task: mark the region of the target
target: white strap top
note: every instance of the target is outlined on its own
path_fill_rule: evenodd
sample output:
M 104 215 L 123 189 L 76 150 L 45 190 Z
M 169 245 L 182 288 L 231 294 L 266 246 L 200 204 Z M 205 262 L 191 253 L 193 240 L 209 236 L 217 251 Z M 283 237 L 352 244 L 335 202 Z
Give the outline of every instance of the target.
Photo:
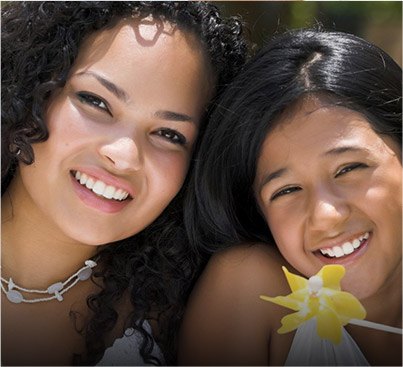
M 143 366 L 150 365 L 145 362 L 140 354 L 140 350 L 139 350 L 142 339 L 141 334 L 133 329 L 131 327 L 125 331 L 125 334 L 122 338 L 116 339 L 111 347 L 107 348 L 102 359 L 98 362 L 97 366 Z M 161 350 L 155 342 L 152 355 L 158 358 L 164 364 L 164 359 Z M 144 324 L 147 331 L 151 333 L 151 327 L 145 320 Z
M 356 343 L 344 328 L 342 330 L 342 340 L 340 344 L 336 345 L 329 341 L 321 338 L 317 335 L 316 326 L 316 319 L 312 318 L 300 326 L 297 330 L 292 343 L 285 365 L 304 366 L 369 366 L 368 362 Z

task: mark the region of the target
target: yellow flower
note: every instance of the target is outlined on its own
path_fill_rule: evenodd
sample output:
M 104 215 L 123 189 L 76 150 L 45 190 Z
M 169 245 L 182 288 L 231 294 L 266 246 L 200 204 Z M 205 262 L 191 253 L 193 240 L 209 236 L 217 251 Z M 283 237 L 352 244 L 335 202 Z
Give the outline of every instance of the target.
M 260 298 L 297 311 L 282 318 L 281 322 L 282 326 L 277 332 L 281 334 L 289 332 L 296 329 L 303 323 L 313 317 L 317 318 L 317 330 L 318 334 L 321 338 L 329 340 L 336 344 L 340 343 L 342 335 L 342 327 L 347 324 L 352 319 L 364 319 L 366 315 L 366 311 L 359 301 L 351 294 L 347 292 L 341 291 L 340 282 L 345 273 L 344 267 L 340 265 L 325 265 L 317 274 L 307 279 L 291 273 L 284 267 L 282 267 L 292 292 L 286 296 L 269 297 L 267 296 L 260 296 Z

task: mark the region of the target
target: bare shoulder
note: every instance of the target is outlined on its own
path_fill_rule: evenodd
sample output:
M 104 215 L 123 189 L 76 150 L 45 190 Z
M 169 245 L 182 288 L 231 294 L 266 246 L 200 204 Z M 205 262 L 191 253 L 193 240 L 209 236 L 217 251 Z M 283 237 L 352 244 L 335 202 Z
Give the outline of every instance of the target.
M 276 248 L 267 244 L 240 244 L 240 245 L 224 250 L 214 255 L 209 262 L 203 274 L 200 279 L 201 286 L 212 281 L 215 287 L 220 288 L 222 282 L 227 287 L 241 289 L 247 293 L 254 290 L 265 291 L 287 291 L 288 287 L 282 270 L 282 266 L 287 264 Z
M 267 365 L 272 359 L 269 355 L 269 347 L 275 332 L 281 325 L 280 320 L 285 314 L 283 308 L 260 299 L 259 295 L 266 295 L 275 296 L 289 294 L 289 289 L 282 271 L 281 266 L 286 264 L 276 248 L 263 244 L 242 244 L 228 249 L 216 254 L 212 257 L 196 285 L 190 298 L 183 323 L 179 353 L 180 363 L 185 364 L 191 364 L 218 365 L 223 364 L 240 365 Z
M 274 245 L 259 243 L 255 243 L 253 244 L 240 244 L 221 251 L 212 256 L 209 266 L 213 267 L 217 265 L 228 267 L 238 267 L 238 269 L 248 268 L 251 266 L 260 268 L 263 267 L 267 272 L 272 270 L 275 272 L 285 264 L 285 260 Z

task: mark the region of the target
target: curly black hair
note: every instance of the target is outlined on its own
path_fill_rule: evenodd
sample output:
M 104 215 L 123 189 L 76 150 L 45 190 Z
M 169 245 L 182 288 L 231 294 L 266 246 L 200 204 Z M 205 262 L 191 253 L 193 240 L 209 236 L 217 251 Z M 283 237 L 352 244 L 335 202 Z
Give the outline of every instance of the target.
M 193 33 L 199 40 L 210 60 L 212 70 L 217 81 L 216 88 L 217 94 L 238 71 L 246 60 L 249 49 L 242 22 L 236 17 L 223 18 L 215 5 L 207 2 L 152 2 L 101 1 L 65 2 L 53 1 L 29 2 L 7 2 L 2 5 L 2 97 L 2 194 L 5 192 L 15 173 L 18 164 L 32 164 L 34 160 L 32 144 L 48 140 L 48 131 L 44 117 L 44 107 L 52 92 L 64 86 L 68 74 L 76 58 L 83 39 L 91 33 L 101 29 L 113 27 L 121 18 L 132 16 L 142 19 L 151 15 L 155 19 L 171 22 L 184 31 Z M 157 319 L 161 334 L 156 338 L 164 353 L 167 363 L 175 363 L 176 334 L 186 298 L 192 284 L 197 264 L 196 255 L 188 250 L 182 225 L 182 194 L 180 193 L 157 220 L 140 234 L 114 244 L 103 246 L 99 254 L 99 261 L 103 266 L 94 279 L 102 288 L 98 294 L 89 297 L 88 304 L 93 313 L 93 317 L 82 331 L 86 338 L 87 355 L 76 358 L 74 363 L 97 363 L 105 350 L 104 335 L 115 326 L 118 315 L 114 307 L 128 289 L 133 310 L 126 324 L 143 334 L 141 353 L 146 362 L 162 363 L 151 356 L 154 340 L 143 326 L 144 320 Z

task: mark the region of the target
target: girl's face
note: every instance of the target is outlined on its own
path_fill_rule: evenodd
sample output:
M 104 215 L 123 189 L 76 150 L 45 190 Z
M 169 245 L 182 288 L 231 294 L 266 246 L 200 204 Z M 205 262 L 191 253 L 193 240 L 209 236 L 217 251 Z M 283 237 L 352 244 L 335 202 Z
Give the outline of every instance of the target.
M 139 232 L 153 221 L 160 214 L 181 188 L 187 171 L 192 150 L 197 134 L 199 121 L 212 90 L 211 73 L 203 52 L 196 39 L 167 24 L 158 24 L 148 20 L 138 23 L 131 20 L 121 22 L 113 28 L 96 33 L 87 38 L 80 48 L 78 57 L 63 88 L 52 96 L 46 112 L 46 120 L 50 134 L 48 141 L 34 145 L 35 163 L 29 166 L 21 165 L 19 178 L 26 205 L 31 205 L 47 221 L 68 238 L 87 244 L 97 245 L 123 239 Z
M 370 296 L 391 282 L 401 280 L 402 231 L 402 168 L 400 147 L 390 137 L 382 137 L 373 131 L 363 115 L 342 107 L 327 107 L 312 99 L 299 105 L 292 113 L 282 118 L 276 128 L 266 136 L 259 160 L 254 187 L 257 200 L 269 226 L 279 249 L 288 262 L 305 276 L 313 276 L 324 264 L 340 264 L 346 266 L 346 274 L 342 282 L 343 288 L 362 299 Z

